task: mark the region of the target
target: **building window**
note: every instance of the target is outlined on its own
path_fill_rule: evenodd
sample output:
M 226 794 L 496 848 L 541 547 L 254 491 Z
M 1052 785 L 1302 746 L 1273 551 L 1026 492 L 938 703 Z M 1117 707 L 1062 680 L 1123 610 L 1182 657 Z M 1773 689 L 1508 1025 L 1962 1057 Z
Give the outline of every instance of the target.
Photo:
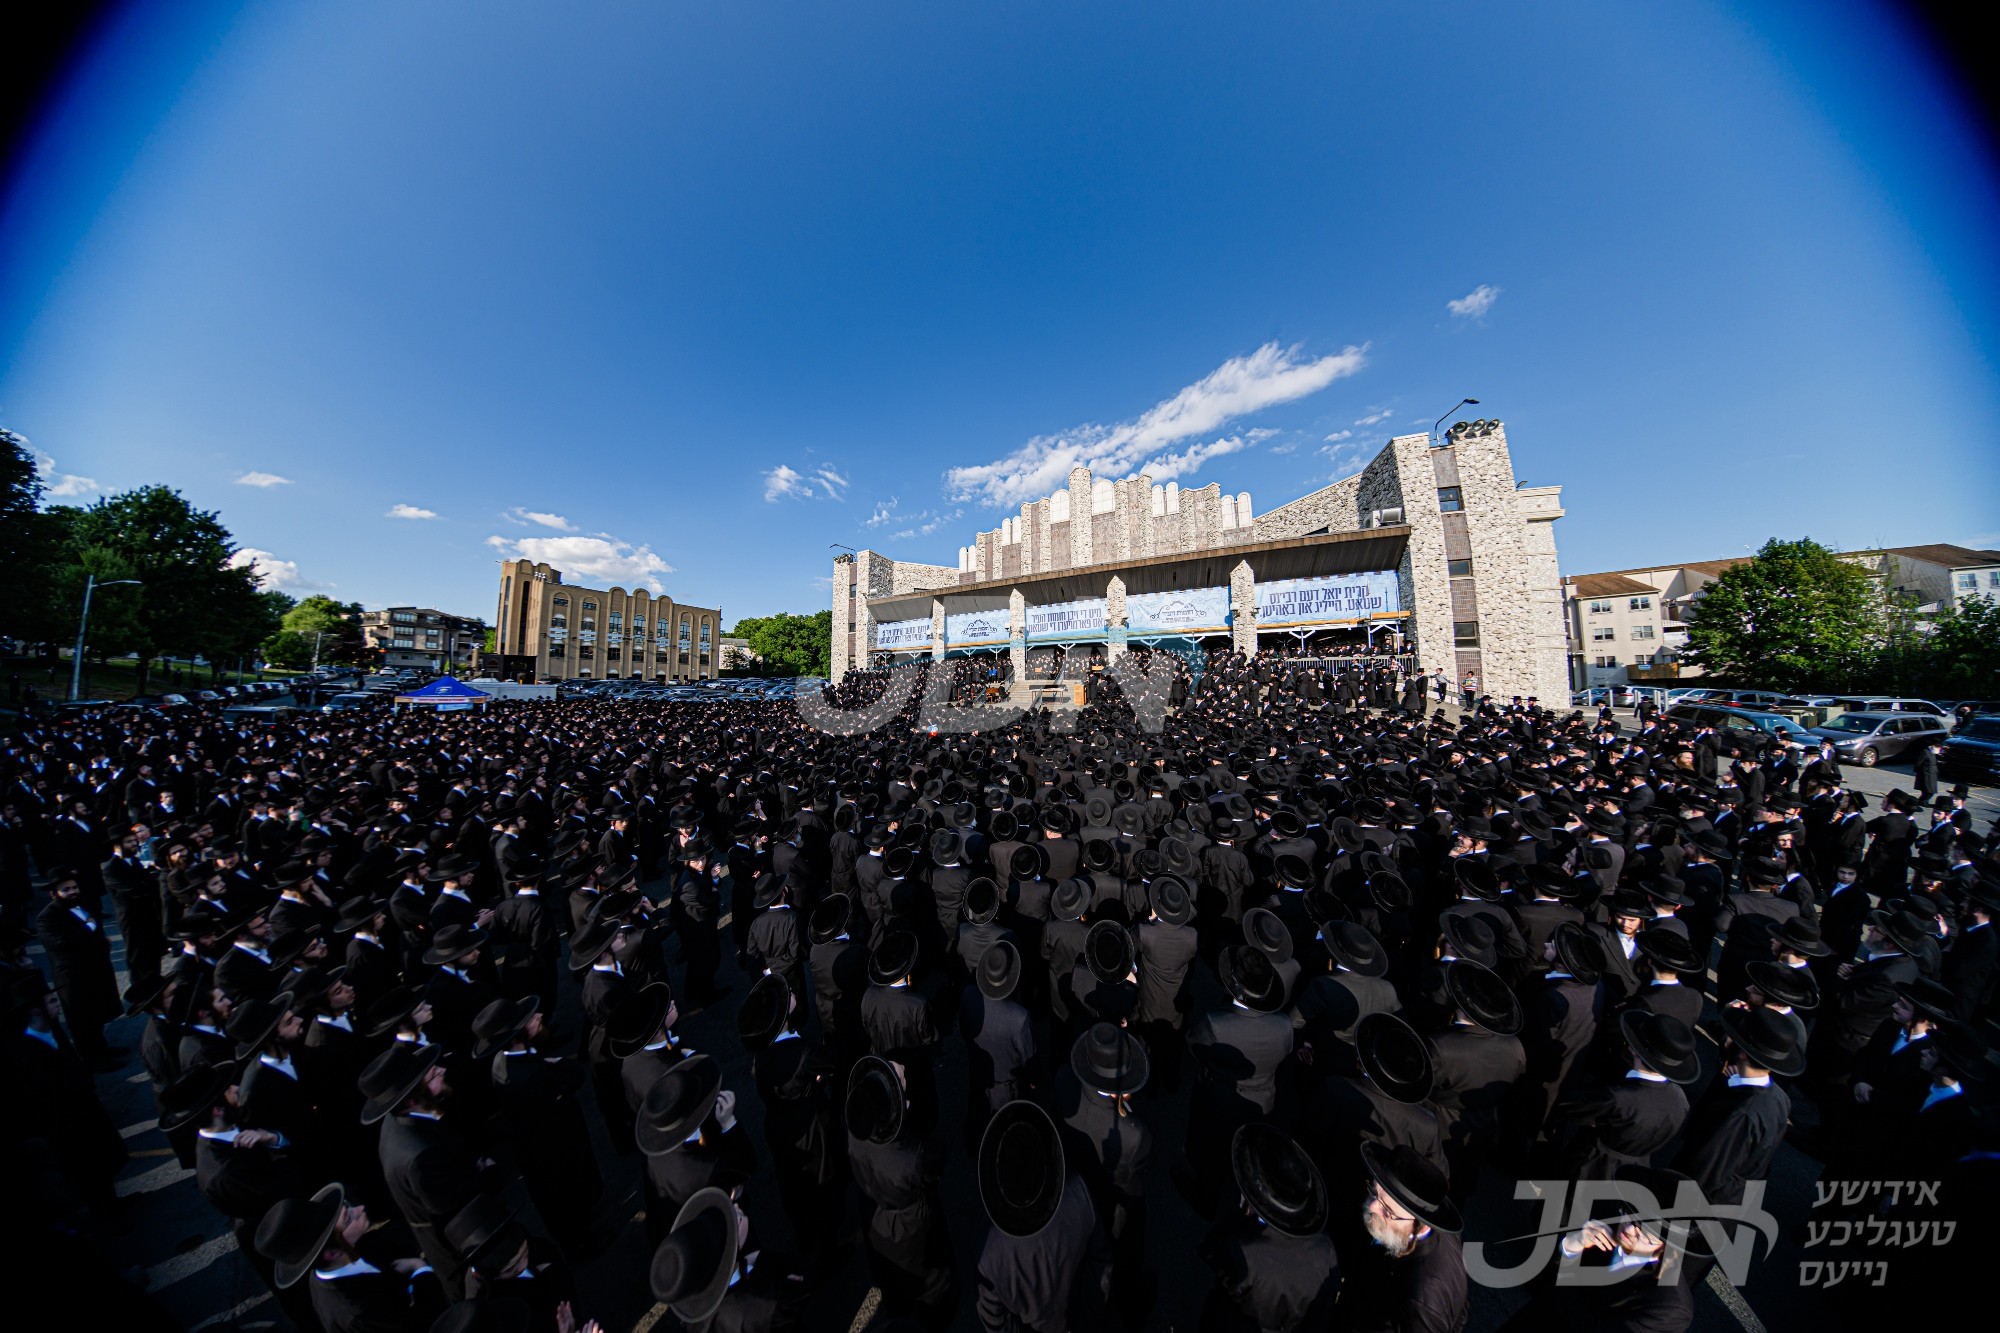
M 1638 612 L 1650 611 L 1652 606 L 1652 598 L 1647 596 L 1629 598 L 1629 611 Z
M 1587 607 L 1590 614 L 1609 614 L 1614 610 L 1613 603 L 1607 600 L 1592 600 Z
M 392 613 L 392 620 L 399 624 L 416 624 L 416 617 L 413 612 L 399 612 Z
M 1615 641 L 1616 637 L 1615 627 L 1608 626 L 1592 627 L 1590 639 L 1594 642 L 1602 642 Z
M 1464 622 L 1453 622 L 1454 644 L 1460 647 L 1476 647 L 1479 643 L 1478 623 L 1474 620 Z
M 1650 640 L 1655 638 L 1655 627 L 1651 625 L 1636 625 L 1631 628 L 1630 638 L 1634 640 Z
M 608 627 L 614 629 L 622 628 L 623 617 L 623 613 L 619 611 L 611 611 L 608 616 Z
M 646 618 L 642 615 L 635 615 L 632 622 L 632 630 L 635 637 L 643 637 L 646 629 Z
M 1619 659 L 1614 655 L 1608 656 L 1599 656 L 1594 659 L 1594 667 L 1608 669 L 1619 667 Z
M 2000 589 L 2000 570 L 1988 571 L 1987 578 L 1987 586 L 1990 588 Z
M 1957 588 L 1962 591 L 1973 591 L 1977 589 L 1978 583 L 1977 573 L 1959 573 L 1957 577 Z
M 1465 559 L 1448 559 L 1448 577 L 1470 577 L 1472 573 L 1472 561 L 1468 558 Z
M 1463 510 L 1462 492 L 1460 487 L 1442 487 L 1438 489 L 1440 512 L 1458 512 Z
M 582 609 L 586 611 L 595 611 L 597 608 L 597 604 L 595 601 L 587 600 L 582 603 Z
M 552 604 L 556 606 L 568 606 L 569 599 L 564 595 L 558 595 L 552 598 Z

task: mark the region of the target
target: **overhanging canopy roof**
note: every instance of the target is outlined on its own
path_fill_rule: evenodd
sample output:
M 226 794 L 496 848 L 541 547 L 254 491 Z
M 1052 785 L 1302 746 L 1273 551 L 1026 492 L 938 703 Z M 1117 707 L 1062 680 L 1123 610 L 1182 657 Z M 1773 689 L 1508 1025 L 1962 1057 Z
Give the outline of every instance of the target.
M 1411 533 L 1407 524 L 1346 533 L 1323 534 L 1236 545 L 1186 553 L 1148 556 L 1082 567 L 1001 577 L 867 599 L 876 620 L 895 620 L 928 613 L 932 597 L 945 597 L 952 611 L 1005 605 L 1008 591 L 1017 587 L 1035 604 L 1060 603 L 1103 594 L 1106 581 L 1115 575 L 1123 577 L 1129 594 L 1225 585 L 1237 563 L 1249 558 L 1259 580 L 1264 581 L 1397 568 Z

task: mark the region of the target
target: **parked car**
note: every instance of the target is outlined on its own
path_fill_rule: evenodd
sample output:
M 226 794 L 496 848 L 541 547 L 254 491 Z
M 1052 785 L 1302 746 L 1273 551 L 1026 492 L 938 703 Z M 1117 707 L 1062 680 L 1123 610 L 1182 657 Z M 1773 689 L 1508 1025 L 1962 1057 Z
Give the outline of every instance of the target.
M 1811 729 L 1813 735 L 1831 740 L 1839 757 L 1870 767 L 1926 744 L 1942 742 L 1952 733 L 1943 719 L 1928 715 L 1902 712 L 1855 711 L 1844 713 L 1826 723 Z
M 343 692 L 334 696 L 319 709 L 323 713 L 335 713 L 362 709 L 373 703 L 378 696 L 365 692 Z
M 1859 712 L 1878 713 L 1893 712 L 1916 713 L 1940 719 L 1949 719 L 1950 711 L 1931 701 L 1906 697 L 1874 695 L 1859 696 L 1836 696 L 1832 702 L 1832 707 L 1843 712 Z
M 1978 782 L 1987 785 L 2000 785 L 2000 716 L 1976 716 L 1962 724 L 1943 744 L 1939 762 L 1940 777 L 1952 781 Z

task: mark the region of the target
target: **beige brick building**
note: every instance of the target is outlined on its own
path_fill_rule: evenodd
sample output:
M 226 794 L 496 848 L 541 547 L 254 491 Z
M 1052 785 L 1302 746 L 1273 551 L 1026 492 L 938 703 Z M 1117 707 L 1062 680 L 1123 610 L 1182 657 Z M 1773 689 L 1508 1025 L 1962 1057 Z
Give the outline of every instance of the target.
M 476 618 L 456 616 L 430 607 L 398 606 L 362 612 L 363 631 L 370 645 L 383 652 L 382 665 L 387 668 L 407 668 L 453 673 L 469 669 L 483 641 L 486 625 Z
M 1562 514 L 1559 487 L 1518 484 L 1502 423 L 1483 420 L 1454 426 L 1437 449 L 1424 434 L 1394 438 L 1359 472 L 1259 515 L 1248 493 L 1154 484 L 1147 475 L 1112 481 L 1075 468 L 1065 489 L 1031 502 L 959 550 L 954 566 L 899 561 L 869 549 L 835 558 L 833 569 L 833 674 L 911 653 L 941 657 L 979 651 L 1011 654 L 1015 679 L 1026 679 L 1029 649 L 1048 645 L 1117 655 L 1130 643 L 1189 640 L 1253 651 L 1261 638 L 1329 646 L 1399 633 L 1425 670 L 1442 669 L 1455 681 L 1473 671 L 1487 693 L 1567 700 L 1566 639 L 1553 527 Z
M 720 609 L 689 606 L 643 589 L 592 589 L 562 582 L 561 570 L 523 559 L 503 562 L 499 592 L 496 677 L 534 682 L 615 678 L 654 681 L 714 679 L 720 667 Z

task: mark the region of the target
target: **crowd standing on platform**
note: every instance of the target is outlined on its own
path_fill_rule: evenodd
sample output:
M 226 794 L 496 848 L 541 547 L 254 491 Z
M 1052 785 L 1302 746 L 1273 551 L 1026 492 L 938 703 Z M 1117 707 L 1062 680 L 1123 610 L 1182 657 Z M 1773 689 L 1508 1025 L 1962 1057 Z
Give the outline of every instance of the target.
M 1666 1201 L 1688 1179 L 1712 1202 L 1740 1203 L 1791 1135 L 1837 1177 L 1938 1181 L 1991 1195 L 1997 848 L 1954 791 L 1870 799 L 1848 787 L 1831 752 L 1761 749 L 1648 713 L 1636 728 L 1379 662 L 1217 655 L 1177 678 L 1162 726 L 1144 728 L 1115 678 L 1094 680 L 1088 707 L 942 734 L 915 725 L 917 702 L 859 736 L 815 730 L 791 703 L 505 703 L 477 715 L 310 714 L 243 731 L 204 711 L 35 718 L 0 741 L 0 938 L 13 1250 L 53 1275 L 84 1271 L 126 1153 L 93 1078 L 140 1062 L 171 1144 L 299 1330 L 587 1330 L 603 1293 L 579 1288 L 572 1267 L 643 1225 L 650 1261 L 626 1275 L 687 1329 L 830 1327 L 813 1297 L 855 1264 L 880 1294 L 877 1328 L 1458 1330 L 1468 1319 L 1467 1212 L 1483 1178 L 1632 1181 Z M 1714 1255 L 1687 1229 L 1631 1216 L 1567 1231 L 1561 1254 L 1633 1275 L 1609 1287 L 1534 1282 L 1514 1327 L 1684 1330 Z M 1153 1245 L 1147 1181 L 1163 1171 L 1206 1228 L 1193 1253 Z M 683 1020 L 720 1007 L 754 1074 L 730 1087 L 717 1052 L 689 1049 Z M 1164 1311 L 1153 1297 L 1163 1267 L 1210 1270 L 1203 1307 Z M 980 1226 L 939 1185 L 956 1155 L 975 1165 Z M 637 1174 L 644 1221 L 602 1217 L 607 1182 Z M 148 1015 L 136 1052 L 108 1045 L 108 1023 Z M 1187 1134 L 1171 1142 L 1149 1128 L 1168 1104 L 1185 1106 Z M 829 689 L 827 702 L 864 704 L 880 678 Z M 781 1206 L 754 1211 L 743 1186 L 769 1179 Z M 155 1326 L 138 1294 L 116 1307 L 123 1323 Z M 718 981 L 731 954 L 748 984 Z

